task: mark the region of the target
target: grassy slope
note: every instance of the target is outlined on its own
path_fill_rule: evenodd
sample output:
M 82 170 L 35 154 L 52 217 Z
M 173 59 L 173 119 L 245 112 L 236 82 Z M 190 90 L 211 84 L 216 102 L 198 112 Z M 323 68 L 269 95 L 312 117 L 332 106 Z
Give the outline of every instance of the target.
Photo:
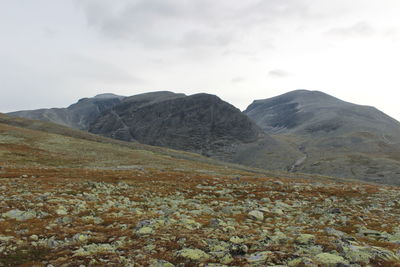
M 400 149 L 398 144 L 389 145 L 382 141 L 376 136 L 370 133 L 359 132 L 346 135 L 330 137 L 331 136 L 310 138 L 302 136 L 288 135 L 282 135 L 278 137 L 295 146 L 300 147 L 305 147 L 305 152 L 308 158 L 295 170 L 306 173 L 313 173 L 345 178 L 348 177 L 362 181 L 383 184 L 400 185 Z M 350 140 L 363 140 L 355 144 Z
M 39 166 L 79 168 L 125 169 L 146 168 L 164 169 L 214 174 L 247 175 L 267 175 L 271 177 L 283 177 L 326 179 L 333 179 L 322 175 L 312 175 L 300 173 L 290 173 L 253 168 L 241 165 L 224 162 L 209 158 L 193 153 L 129 142 L 125 142 L 103 137 L 56 124 L 8 116 L 0 113 L 0 166 L 5 165 L 21 167 Z
M 5 116 L 1 116 L 0 131 L 0 145 L 1 165 L 24 167 L 36 166 L 86 168 L 90 167 L 113 168 L 134 168 L 138 167 L 151 168 L 156 168 L 198 170 L 206 170 L 222 172 L 226 169 L 224 164 L 216 162 L 207 159 L 194 154 L 187 153 L 153 147 L 121 142 L 75 130 L 53 124 L 27 120 L 23 119 L 16 119 Z M 237 170 L 238 174 L 242 171 Z

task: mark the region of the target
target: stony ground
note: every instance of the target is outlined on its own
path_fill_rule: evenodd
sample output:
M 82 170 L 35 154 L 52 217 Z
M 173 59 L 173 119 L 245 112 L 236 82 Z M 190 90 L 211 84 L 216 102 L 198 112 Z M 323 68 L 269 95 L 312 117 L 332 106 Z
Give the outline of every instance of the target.
M 282 179 L 252 176 L 213 176 L 191 172 L 175 172 L 150 169 L 112 170 L 49 168 L 36 168 L 24 169 L 2 168 L 0 172 L 0 266 L 192 266 L 400 266 L 400 189 L 395 187 L 316 180 Z

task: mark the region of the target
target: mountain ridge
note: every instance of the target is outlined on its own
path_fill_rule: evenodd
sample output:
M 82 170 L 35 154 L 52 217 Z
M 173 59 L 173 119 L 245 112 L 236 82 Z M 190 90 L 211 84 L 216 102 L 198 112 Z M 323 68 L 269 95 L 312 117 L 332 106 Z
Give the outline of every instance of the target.
M 39 120 L 56 123 L 73 128 L 83 130 L 87 130 L 92 121 L 104 111 L 121 102 L 126 97 L 108 93 L 97 95 L 91 98 L 82 98 L 65 108 L 53 108 L 47 109 L 27 110 L 11 112 L 6 114 L 13 116 Z

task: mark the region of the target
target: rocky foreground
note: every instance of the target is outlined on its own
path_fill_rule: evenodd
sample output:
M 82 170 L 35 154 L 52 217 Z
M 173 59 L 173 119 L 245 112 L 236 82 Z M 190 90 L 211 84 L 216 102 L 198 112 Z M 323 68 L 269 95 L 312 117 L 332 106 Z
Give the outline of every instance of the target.
M 318 180 L 282 179 L 261 177 L 223 176 L 141 169 L 127 170 L 62 169 L 51 168 L 33 169 L 2 169 L 0 175 L 0 266 L 161 266 L 326 266 L 400 266 L 400 189 L 395 187 Z

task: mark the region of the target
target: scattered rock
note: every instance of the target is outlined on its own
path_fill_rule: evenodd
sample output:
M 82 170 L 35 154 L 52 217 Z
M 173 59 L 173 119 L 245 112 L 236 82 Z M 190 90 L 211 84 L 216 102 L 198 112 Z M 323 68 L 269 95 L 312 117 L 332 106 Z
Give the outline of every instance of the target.
M 334 254 L 326 253 L 321 253 L 315 256 L 315 260 L 319 263 L 324 265 L 325 266 L 330 267 L 334 267 L 338 264 L 342 263 L 343 264 L 347 263 L 343 257 Z
M 154 229 L 150 227 L 145 226 L 141 228 L 136 231 L 136 233 L 141 235 L 152 234 L 154 233 Z
M 307 245 L 312 244 L 315 240 L 315 236 L 310 234 L 302 234 L 298 236 L 295 241 L 296 241 L 297 244 L 303 245 Z
M 36 235 L 32 235 L 28 238 L 33 241 L 38 241 L 39 239 L 40 238 Z
M 229 241 L 234 244 L 240 244 L 244 243 L 245 240 L 239 237 L 235 236 L 233 237 L 231 237 Z
M 186 248 L 177 252 L 177 256 L 179 256 L 190 260 L 197 261 L 205 261 L 209 259 L 210 257 L 210 255 L 199 249 L 192 249 Z
M 266 252 L 257 252 L 252 254 L 247 257 L 246 258 L 247 262 L 252 263 L 265 263 L 270 256 L 271 254 L 272 253 L 268 251 Z
M 150 266 L 153 267 L 174 267 L 176 266 L 171 263 L 167 261 L 163 260 L 154 260 L 152 261 Z
M 23 211 L 16 209 L 14 209 L 2 214 L 3 219 L 4 218 L 15 219 L 18 221 L 23 221 L 31 219 L 36 218 L 36 212 L 34 211 Z
M 251 219 L 261 221 L 265 218 L 264 217 L 263 213 L 258 210 L 252 210 L 254 211 L 250 211 L 248 214 Z

